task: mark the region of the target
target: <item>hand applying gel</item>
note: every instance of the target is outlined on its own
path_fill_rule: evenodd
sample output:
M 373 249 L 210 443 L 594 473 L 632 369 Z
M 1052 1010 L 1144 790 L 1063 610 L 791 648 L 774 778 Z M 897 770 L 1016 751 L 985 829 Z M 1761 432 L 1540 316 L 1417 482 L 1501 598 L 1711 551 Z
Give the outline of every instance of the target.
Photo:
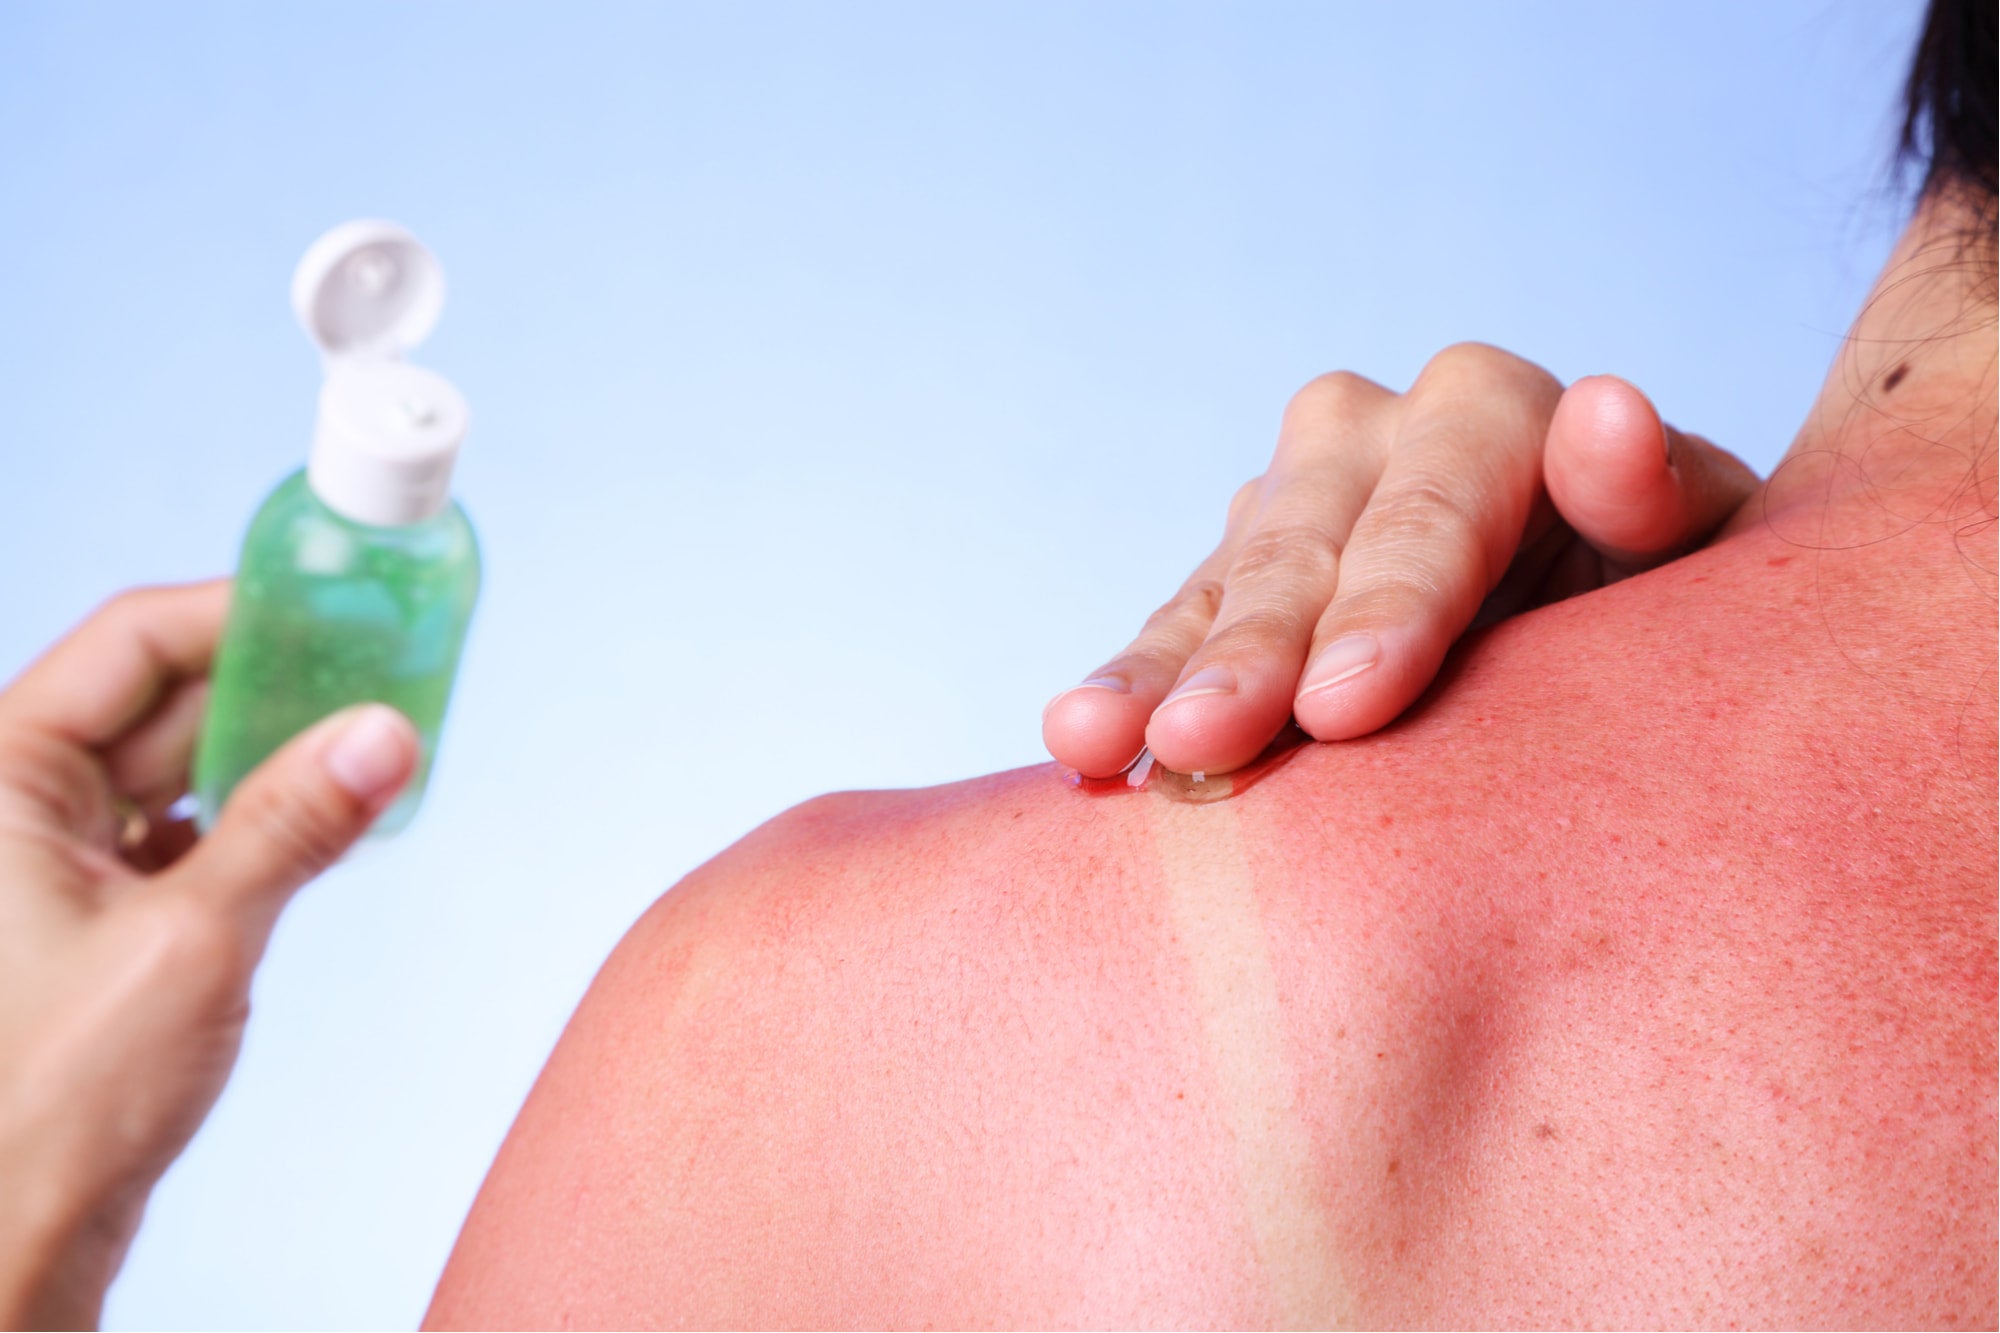
M 1351 373 L 1323 376 L 1301 390 L 1286 409 L 1272 465 L 1233 497 L 1222 542 L 1117 658 L 1045 707 L 1042 734 L 1053 757 L 1090 777 L 1107 776 L 1128 767 L 1145 747 L 1169 770 L 1226 773 L 1255 757 L 1292 718 L 1318 740 L 1348 739 L 1375 731 L 1403 712 L 1433 680 L 1448 649 L 1466 630 L 1627 577 L 1702 544 L 1753 491 L 1755 474 L 1725 450 L 1666 425 L 1643 394 L 1619 378 L 1592 375 L 1565 389 L 1541 368 L 1493 347 L 1462 343 L 1435 356 L 1408 392 L 1399 395 Z

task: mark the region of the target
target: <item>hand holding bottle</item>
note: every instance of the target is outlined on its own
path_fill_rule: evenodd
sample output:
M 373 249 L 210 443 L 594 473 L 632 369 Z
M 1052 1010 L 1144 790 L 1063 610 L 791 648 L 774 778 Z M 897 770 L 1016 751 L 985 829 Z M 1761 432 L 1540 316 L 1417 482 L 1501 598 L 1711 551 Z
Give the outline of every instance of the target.
M 205 838 L 167 811 L 188 790 L 188 767 L 207 690 L 207 673 L 231 598 L 228 580 L 128 592 L 113 599 L 0 693 L 0 1327 L 68 1327 L 93 1323 L 153 1185 L 199 1126 L 229 1077 L 245 1022 L 250 981 L 276 917 L 295 890 L 338 858 L 397 796 L 417 762 L 417 736 L 402 715 L 378 703 L 344 709 L 293 738 L 244 779 Z

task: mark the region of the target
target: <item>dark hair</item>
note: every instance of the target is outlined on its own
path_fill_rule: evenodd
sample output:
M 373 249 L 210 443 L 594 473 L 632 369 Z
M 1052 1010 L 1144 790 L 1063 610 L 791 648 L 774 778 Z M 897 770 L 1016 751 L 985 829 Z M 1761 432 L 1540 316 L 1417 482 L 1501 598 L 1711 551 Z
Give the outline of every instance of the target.
M 1899 154 L 1905 161 L 1923 164 L 1922 194 L 1927 197 L 1947 191 L 1961 191 L 1976 205 L 1982 218 L 1991 221 L 1996 190 L 1996 62 L 2000 60 L 2000 42 L 1996 42 L 1996 7 L 1993 0 L 1931 0 L 1914 56 L 1907 85 Z

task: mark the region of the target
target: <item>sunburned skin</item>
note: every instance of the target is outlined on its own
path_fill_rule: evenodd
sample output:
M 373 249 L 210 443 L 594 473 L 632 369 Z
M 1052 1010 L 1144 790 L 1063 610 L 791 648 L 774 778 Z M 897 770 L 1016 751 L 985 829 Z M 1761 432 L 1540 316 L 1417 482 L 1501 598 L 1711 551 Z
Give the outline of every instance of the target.
M 926 791 L 827 796 L 770 823 L 662 898 L 608 962 L 529 1099 L 468 1220 L 429 1315 L 433 1326 L 1304 1326 L 1992 1326 L 1996 1319 L 1994 479 L 1991 351 L 1896 357 L 1858 337 L 1786 469 L 1714 546 L 1670 566 L 1502 624 L 1462 647 L 1420 707 L 1375 737 L 1295 749 L 1229 799 L 1189 801 L 1160 784 L 1098 797 L 1046 766 Z

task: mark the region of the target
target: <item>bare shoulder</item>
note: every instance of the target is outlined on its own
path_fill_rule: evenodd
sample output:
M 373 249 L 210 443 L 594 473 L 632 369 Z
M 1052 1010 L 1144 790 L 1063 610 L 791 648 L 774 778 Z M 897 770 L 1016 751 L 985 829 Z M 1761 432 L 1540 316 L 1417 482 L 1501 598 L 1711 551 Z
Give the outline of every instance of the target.
M 670 892 L 626 938 L 580 1008 L 495 1164 L 437 1293 L 434 1325 L 864 1325 L 1029 1323 L 1254 1322 L 1262 1312 L 1242 1275 L 1251 1242 L 1233 1205 L 1230 1165 L 1216 1150 L 1212 1100 L 1187 1079 L 1202 1066 L 1199 1033 L 1186 1025 L 1179 978 L 1161 960 L 1162 911 L 1146 890 L 1131 812 L 1111 803 L 1071 804 L 1057 775 L 1039 768 L 928 791 L 830 795 L 782 815 Z
M 1773 541 L 1745 541 L 1510 623 L 1467 648 L 1433 698 L 1403 723 L 1361 744 L 1311 747 L 1235 800 L 1186 806 L 1151 792 L 1092 800 L 1036 768 L 925 791 L 826 796 L 777 818 L 666 895 L 607 963 L 518 1121 L 469 1219 L 430 1314 L 436 1324 L 883 1325 L 1991 1323 L 1995 1306 L 1994 779 L 1991 746 L 1949 698 L 1857 672 L 1858 650 L 1828 632 L 1839 580 Z M 1977 648 L 1954 677 L 1991 671 L 1991 600 L 1961 641 Z M 1857 603 L 1862 648 L 1898 628 Z

